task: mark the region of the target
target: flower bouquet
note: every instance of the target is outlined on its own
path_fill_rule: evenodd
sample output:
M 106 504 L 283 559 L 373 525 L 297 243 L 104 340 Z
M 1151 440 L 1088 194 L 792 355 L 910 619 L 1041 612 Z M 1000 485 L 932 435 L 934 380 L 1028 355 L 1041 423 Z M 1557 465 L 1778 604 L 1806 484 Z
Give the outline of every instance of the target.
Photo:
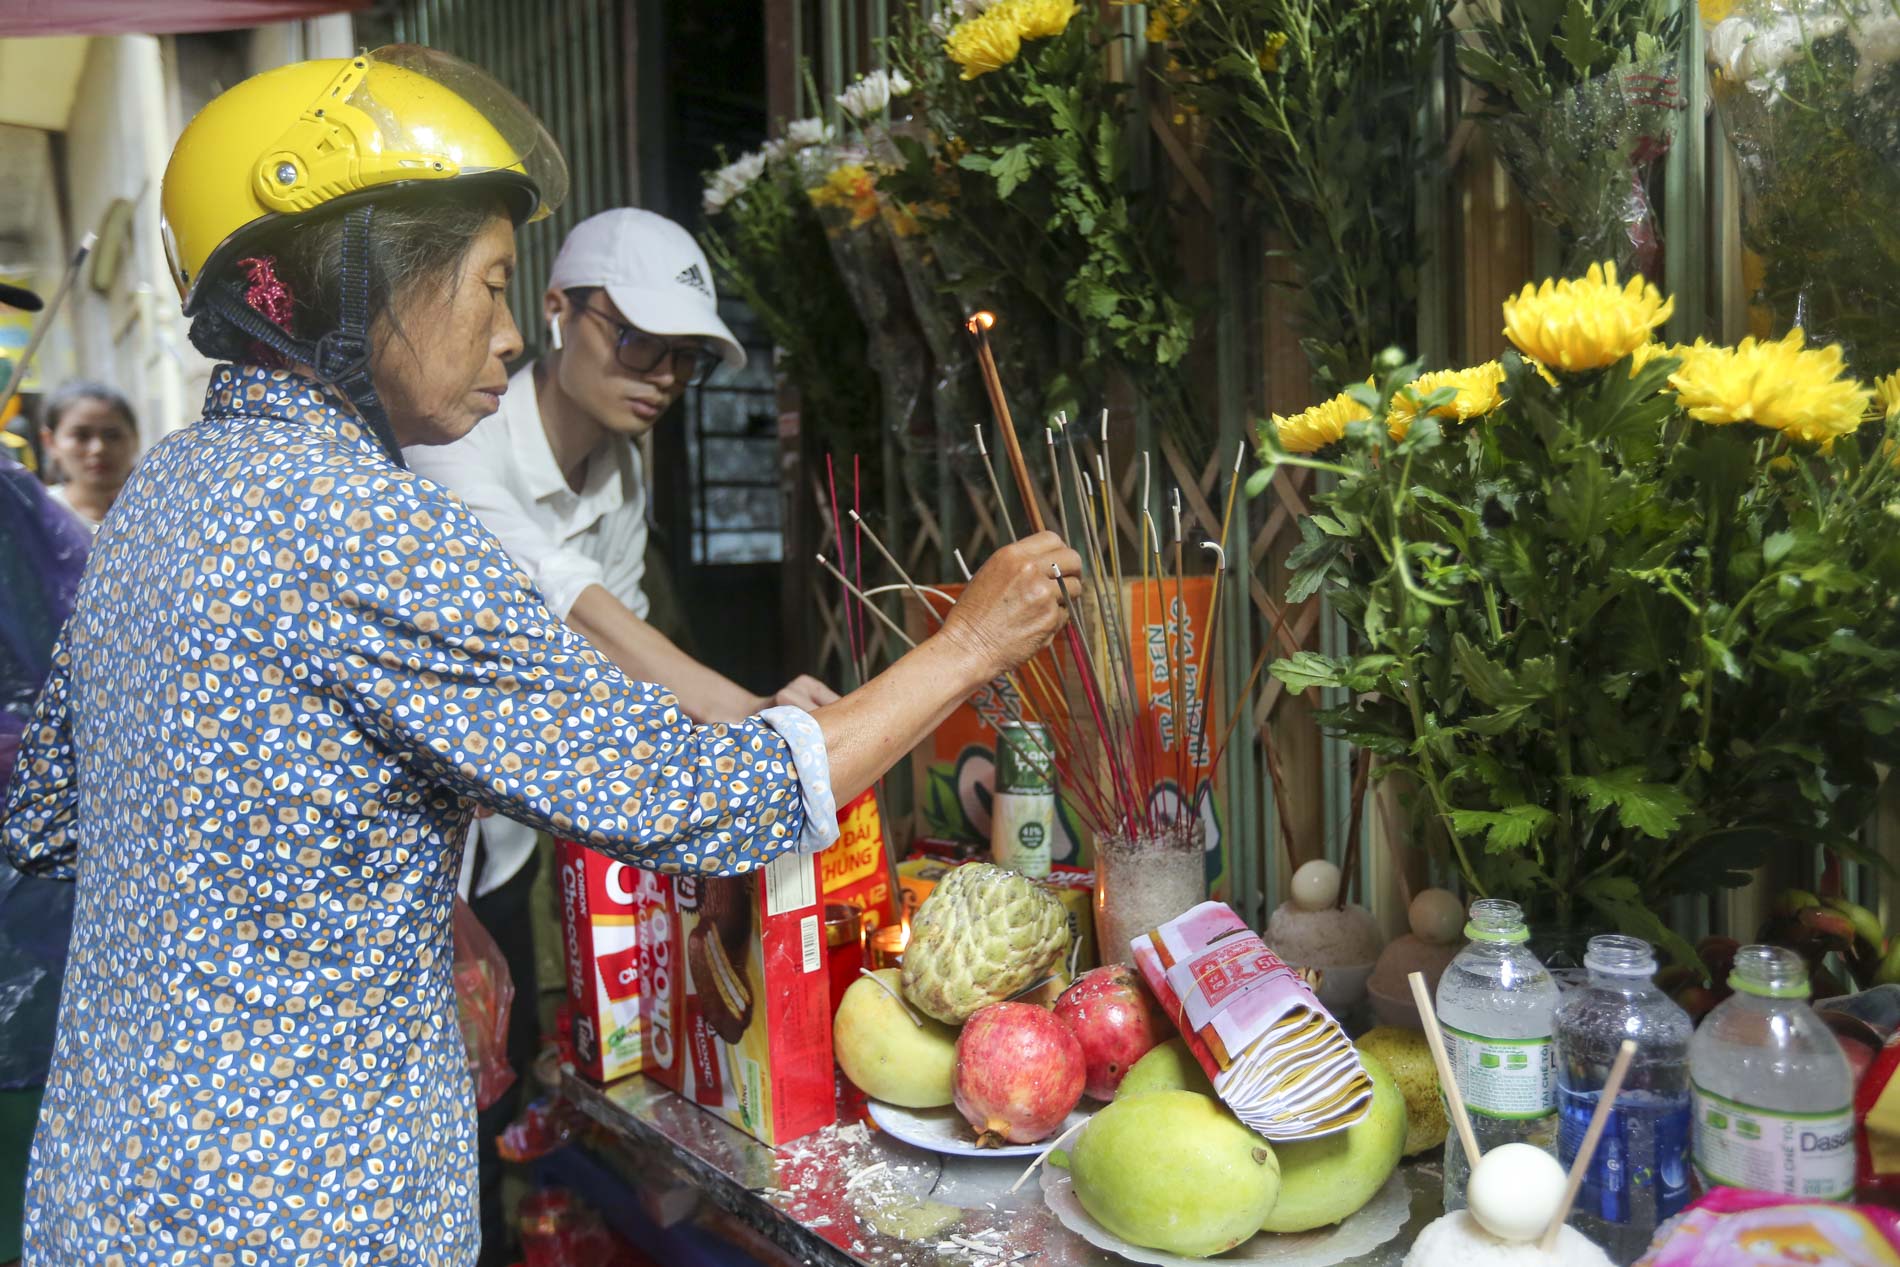
M 1703 0 L 1713 97 L 1743 172 L 1743 239 L 1762 258 L 1763 274 L 1757 298 L 1778 330 L 1795 324 L 1843 344 L 1850 362 L 1864 373 L 1885 373 L 1900 363 L 1900 129 L 1900 0 Z
M 1489 0 L 1468 7 L 1472 19 L 1457 55 L 1461 74 L 1482 91 L 1484 124 L 1506 168 L 1538 216 L 1559 230 L 1565 272 L 1580 272 L 1591 262 L 1608 258 L 1624 269 L 1659 275 L 1661 245 L 1649 186 L 1658 161 L 1669 149 L 1682 105 L 1674 71 L 1684 18 L 1665 0 L 1604 0 L 1594 7 L 1580 0 Z
M 1416 330 L 1418 262 L 1424 252 L 1417 235 L 1418 179 L 1429 170 L 1436 146 L 1418 125 L 1415 111 L 1428 94 L 1435 53 L 1446 24 L 1449 0 L 1359 0 L 1355 3 L 1314 4 L 1309 0 L 1162 0 L 1149 6 L 1148 40 L 1166 43 L 1164 79 L 1182 111 L 1202 117 L 1217 149 L 1246 175 L 1298 269 L 1303 348 L 1321 390 L 1337 390 L 1389 343 L 1410 340 Z
M 783 139 L 744 155 L 709 175 L 701 203 L 707 222 L 701 240 L 724 288 L 743 299 L 758 317 L 777 348 L 776 366 L 798 391 L 801 410 L 812 430 L 821 432 L 836 450 L 863 454 L 875 469 L 878 456 L 878 378 L 867 361 L 865 331 L 826 244 L 820 217 L 803 190 L 793 155 L 822 138 L 824 126 L 814 119 L 795 123 Z
M 1032 345 L 1018 336 L 1044 328 L 1061 341 L 1001 369 L 1012 394 L 1033 386 L 1016 412 L 1029 422 L 1103 398 L 1110 375 L 1124 375 L 1170 431 L 1192 434 L 1198 422 L 1183 364 L 1193 333 L 1193 315 L 1182 295 L 1166 209 L 1131 191 L 1126 177 L 1128 85 L 1116 81 L 1107 70 L 1110 37 L 1072 0 L 960 0 L 907 30 L 899 51 L 926 136 L 897 142 L 904 161 L 888 184 L 899 199 L 916 209 L 940 208 L 945 214 L 919 217 L 944 268 L 965 303 L 984 296 L 1013 332 L 1007 345 L 1025 354 Z M 1051 368 L 1076 365 L 1074 376 Z
M 1415 781 L 1420 824 L 1443 840 L 1472 894 L 1510 897 L 1562 930 L 1603 920 L 1690 954 L 1656 913 L 1671 896 L 1739 883 L 1772 850 L 1862 856 L 1858 835 L 1874 804 L 1883 768 L 1900 757 L 1900 380 L 1869 390 L 1846 373 L 1839 347 L 1811 347 L 1799 330 L 1780 340 L 1665 348 L 1652 338 L 1674 306 L 1640 278 L 1621 286 L 1611 264 L 1578 279 L 1529 287 L 1504 305 L 1505 332 L 1516 349 L 1494 364 L 1420 376 L 1391 352 L 1371 383 L 1262 429 L 1263 486 L 1275 465 L 1311 466 L 1337 477 L 1302 521 L 1289 600 L 1324 592 L 1355 635 L 1348 654 L 1299 653 L 1272 666 L 1289 688 L 1344 687 L 1352 701 L 1323 715 L 1324 723 Z
M 930 359 L 880 207 L 870 155 L 862 149 L 826 144 L 805 149 L 799 156 L 800 175 L 812 206 L 817 209 L 832 256 L 858 310 L 868 338 L 867 358 L 878 370 L 884 425 L 894 433 L 901 451 L 907 454 L 932 442 Z

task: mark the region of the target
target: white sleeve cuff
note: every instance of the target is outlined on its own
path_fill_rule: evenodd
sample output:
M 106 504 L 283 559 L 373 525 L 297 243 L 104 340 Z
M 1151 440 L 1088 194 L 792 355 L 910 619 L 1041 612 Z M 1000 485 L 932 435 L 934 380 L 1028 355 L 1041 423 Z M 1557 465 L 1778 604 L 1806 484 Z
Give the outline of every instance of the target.
M 762 710 L 757 716 L 787 741 L 800 783 L 804 817 L 798 848 L 801 853 L 809 854 L 821 852 L 837 840 L 839 833 L 836 805 L 831 783 L 828 756 L 821 728 L 807 712 L 795 706 L 777 706 Z

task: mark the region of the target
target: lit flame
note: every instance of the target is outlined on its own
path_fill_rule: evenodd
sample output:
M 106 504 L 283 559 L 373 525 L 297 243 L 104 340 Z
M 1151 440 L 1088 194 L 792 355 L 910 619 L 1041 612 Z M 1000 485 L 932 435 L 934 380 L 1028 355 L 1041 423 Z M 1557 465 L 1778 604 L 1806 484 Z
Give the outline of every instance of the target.
M 978 311 L 969 317 L 966 322 L 966 328 L 970 334 L 979 334 L 993 328 L 996 322 L 994 314 L 987 311 Z
M 900 936 L 898 942 L 898 948 L 900 952 L 906 948 L 911 937 L 911 924 L 907 914 L 902 919 L 900 925 Z

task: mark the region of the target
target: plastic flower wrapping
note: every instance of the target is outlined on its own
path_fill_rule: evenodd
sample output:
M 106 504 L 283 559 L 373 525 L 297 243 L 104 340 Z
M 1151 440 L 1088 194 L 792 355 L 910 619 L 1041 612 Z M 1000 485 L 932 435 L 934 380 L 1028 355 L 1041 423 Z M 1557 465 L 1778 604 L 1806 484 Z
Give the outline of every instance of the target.
M 1487 115 L 1484 123 L 1502 161 L 1537 214 L 1557 229 L 1565 247 L 1564 266 L 1568 271 L 1598 260 L 1614 260 L 1628 269 L 1654 273 L 1660 271 L 1661 243 L 1649 184 L 1658 162 L 1670 149 L 1683 104 L 1671 62 L 1619 68 L 1558 92 L 1531 112 Z
M 1884 374 L 1900 364 L 1900 155 L 1900 0 L 1703 0 L 1699 10 L 1705 26 L 1712 94 L 1743 173 L 1743 241 L 1759 259 L 1761 277 L 1753 299 L 1775 332 L 1800 325 L 1815 342 L 1841 342 L 1849 362 L 1864 375 Z
M 867 360 L 878 372 L 884 426 L 892 430 L 904 454 L 929 444 L 934 432 L 930 382 L 931 360 L 879 200 L 875 164 L 869 151 L 851 146 L 818 145 L 797 155 L 802 184 L 819 218 L 841 279 L 856 308 L 867 337 Z

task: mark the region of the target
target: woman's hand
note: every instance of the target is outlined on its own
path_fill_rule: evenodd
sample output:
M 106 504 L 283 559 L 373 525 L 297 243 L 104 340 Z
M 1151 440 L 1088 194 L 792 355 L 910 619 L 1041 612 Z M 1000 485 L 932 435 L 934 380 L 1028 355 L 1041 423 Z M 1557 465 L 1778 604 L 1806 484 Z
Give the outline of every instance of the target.
M 957 646 L 978 665 L 983 681 L 1010 671 L 1041 650 L 1061 630 L 1069 617 L 1065 599 L 1072 601 L 1079 596 L 1080 556 L 1053 533 L 1045 531 L 998 550 L 976 573 L 947 617 L 938 636 Z

